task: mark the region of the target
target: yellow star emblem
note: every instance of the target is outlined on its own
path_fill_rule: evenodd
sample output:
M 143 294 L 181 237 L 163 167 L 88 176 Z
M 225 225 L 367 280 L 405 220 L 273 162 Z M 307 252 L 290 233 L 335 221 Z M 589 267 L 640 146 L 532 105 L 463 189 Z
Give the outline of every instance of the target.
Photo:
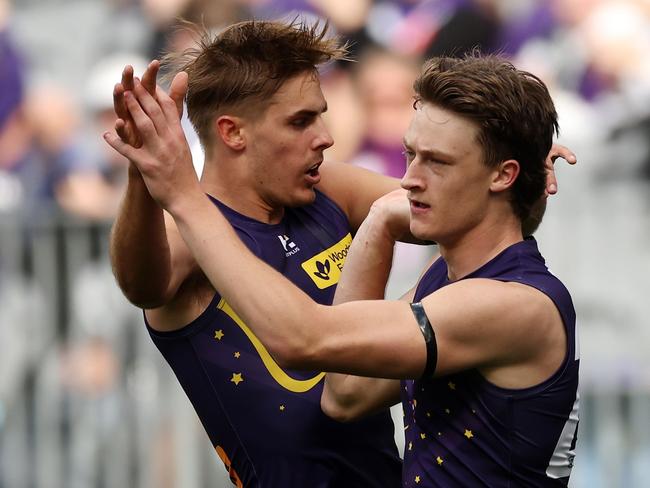
M 216 330 L 215 333 L 214 338 L 218 340 L 220 340 L 222 339 L 224 335 L 223 330 L 219 329 L 220 330 Z
M 442 465 L 444 461 L 439 455 L 436 459 L 436 462 L 439 464 L 437 465 Z
M 421 433 L 420 435 L 421 439 L 425 440 L 424 439 L 426 438 L 426 434 L 425 433 Z
M 417 477 L 416 475 L 414 480 L 416 484 L 419 484 L 421 480 L 420 476 L 418 475 Z
M 456 388 L 456 387 L 455 383 L 454 383 L 450 381 L 448 382 L 448 386 L 451 390 L 455 390 Z
M 232 378 L 229 380 L 237 385 L 244 380 L 241 373 L 233 373 Z
M 285 409 L 285 405 L 280 405 L 279 409 L 280 411 L 284 411 Z
M 474 436 L 471 430 L 466 429 L 463 435 L 469 439 L 470 439 Z
M 240 358 L 240 352 L 238 351 L 234 353 L 234 357 L 236 358 Z

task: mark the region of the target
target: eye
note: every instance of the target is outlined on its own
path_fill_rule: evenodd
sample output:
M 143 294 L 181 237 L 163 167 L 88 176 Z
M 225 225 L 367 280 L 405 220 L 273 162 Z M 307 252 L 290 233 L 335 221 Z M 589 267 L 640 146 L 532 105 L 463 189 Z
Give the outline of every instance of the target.
M 447 165 L 449 164 L 445 161 L 438 159 L 431 158 L 427 160 L 432 164 L 441 165 Z
M 411 163 L 415 157 L 415 153 L 412 151 L 408 149 L 404 148 L 402 152 L 402 154 L 404 157 L 407 164 L 407 165 Z
M 306 127 L 310 125 L 314 117 L 306 116 L 303 116 L 292 119 L 290 122 L 290 125 L 296 128 L 300 128 L 301 129 Z

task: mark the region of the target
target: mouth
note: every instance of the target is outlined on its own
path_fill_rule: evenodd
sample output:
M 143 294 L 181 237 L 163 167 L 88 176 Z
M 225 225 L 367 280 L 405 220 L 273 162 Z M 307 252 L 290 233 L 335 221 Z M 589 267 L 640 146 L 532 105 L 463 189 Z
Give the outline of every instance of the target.
M 430 207 L 430 205 L 428 205 L 419 201 L 413 199 L 409 199 L 411 211 L 413 213 L 421 213 L 427 211 Z
M 305 174 L 307 178 L 310 183 L 315 184 L 320 180 L 320 177 L 319 168 L 322 163 L 322 161 L 320 161 L 308 168 Z

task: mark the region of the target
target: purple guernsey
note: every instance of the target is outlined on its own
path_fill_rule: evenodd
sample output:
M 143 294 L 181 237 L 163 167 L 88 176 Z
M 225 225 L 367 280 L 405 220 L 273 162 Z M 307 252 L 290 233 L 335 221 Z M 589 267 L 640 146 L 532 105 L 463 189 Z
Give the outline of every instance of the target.
M 340 424 L 323 414 L 320 407 L 320 398 L 323 386 L 323 373 L 287 370 L 280 368 L 257 338 L 222 298 L 217 294 L 205 312 L 186 327 L 171 333 L 162 333 L 149 329 L 154 342 L 171 366 L 198 414 L 218 454 L 224 462 L 235 485 L 247 487 L 309 488 L 381 488 L 399 486 L 401 466 L 394 440 L 394 429 L 389 413 L 385 412 L 354 423 Z M 289 279 L 319 303 L 330 305 L 351 240 L 348 220 L 340 208 L 324 195 L 316 191 L 316 201 L 311 205 L 297 209 L 287 209 L 281 223 L 268 225 L 239 214 L 213 199 L 251 251 Z
M 578 425 L 578 379 L 579 357 L 574 309 L 569 293 L 560 281 L 549 272 L 533 238 L 529 238 L 511 246 L 489 262 L 463 279 L 484 278 L 525 284 L 540 290 L 553 301 L 563 320 L 567 338 L 567 353 L 561 366 L 549 379 L 533 387 L 515 390 L 500 388 L 488 382 L 475 369 L 434 379 L 402 381 L 402 397 L 405 414 L 405 445 L 403 487 L 538 487 L 567 486 L 573 461 Z M 436 261 L 421 279 L 414 298 L 416 302 L 449 283 L 446 262 L 441 258 Z

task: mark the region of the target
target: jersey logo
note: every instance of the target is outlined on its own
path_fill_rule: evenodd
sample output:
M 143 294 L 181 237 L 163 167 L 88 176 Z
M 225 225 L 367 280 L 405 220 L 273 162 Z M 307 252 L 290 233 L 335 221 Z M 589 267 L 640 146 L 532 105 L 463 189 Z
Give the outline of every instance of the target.
M 352 238 L 350 233 L 349 233 L 336 244 L 305 261 L 301 265 L 303 269 L 310 277 L 319 289 L 324 289 L 329 287 L 338 283 L 343 266 L 348 253 Z
M 296 246 L 296 244 L 286 235 L 279 235 L 277 236 L 281 243 L 285 252 L 287 258 L 288 257 L 300 251 L 300 248 Z
M 246 335 L 256 350 L 268 372 L 277 383 L 289 391 L 296 393 L 303 393 L 310 390 L 314 387 L 321 381 L 325 374 L 324 372 L 318 373 L 314 377 L 303 380 L 298 380 L 291 377 L 275 362 L 266 348 L 250 329 L 234 311 L 222 297 L 216 307 L 225 313 L 237 324 Z

